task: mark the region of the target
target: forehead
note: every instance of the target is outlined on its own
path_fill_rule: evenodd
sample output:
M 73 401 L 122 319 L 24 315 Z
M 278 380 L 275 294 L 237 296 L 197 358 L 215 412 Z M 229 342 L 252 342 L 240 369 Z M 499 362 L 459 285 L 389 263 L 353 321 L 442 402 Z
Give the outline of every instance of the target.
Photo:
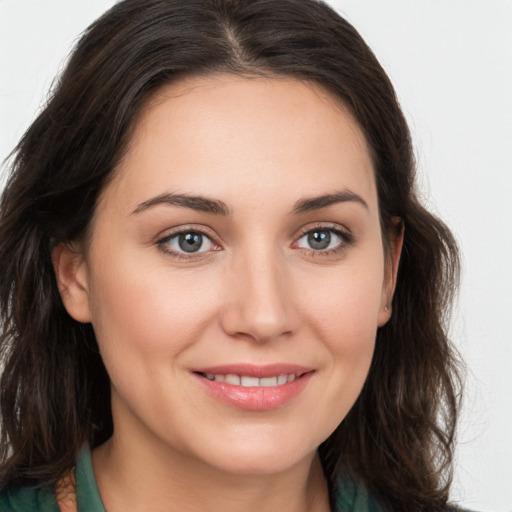
M 126 153 L 118 168 L 113 186 L 122 185 L 126 200 L 134 205 L 138 201 L 165 192 L 191 192 L 219 197 L 225 195 L 239 196 L 242 189 L 285 200 L 295 201 L 297 196 L 324 193 L 326 189 L 355 188 L 371 202 L 376 196 L 372 161 L 365 138 L 357 123 L 344 105 L 321 87 L 313 83 L 279 78 L 245 77 L 225 75 L 185 79 L 165 86 L 150 99 L 139 118 Z

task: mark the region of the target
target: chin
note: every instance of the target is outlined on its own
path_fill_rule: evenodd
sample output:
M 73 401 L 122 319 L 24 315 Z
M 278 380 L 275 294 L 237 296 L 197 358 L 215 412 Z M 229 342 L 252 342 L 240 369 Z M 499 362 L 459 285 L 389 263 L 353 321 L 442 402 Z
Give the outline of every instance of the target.
M 288 439 L 277 438 L 269 439 L 254 438 L 249 440 L 227 443 L 217 447 L 210 446 L 210 453 L 203 452 L 202 459 L 209 464 L 227 473 L 243 475 L 256 475 L 275 474 L 283 472 L 306 461 L 310 463 L 316 452 L 318 445 L 302 441 L 292 442 L 288 435 Z
M 286 471 L 306 460 L 310 462 L 314 455 L 315 451 L 312 453 L 302 454 L 302 457 L 298 457 L 298 453 L 292 454 L 275 453 L 271 456 L 265 454 L 249 458 L 247 457 L 229 454 L 229 461 L 223 461 L 222 465 L 216 467 L 226 473 L 249 476 L 254 475 L 275 475 Z

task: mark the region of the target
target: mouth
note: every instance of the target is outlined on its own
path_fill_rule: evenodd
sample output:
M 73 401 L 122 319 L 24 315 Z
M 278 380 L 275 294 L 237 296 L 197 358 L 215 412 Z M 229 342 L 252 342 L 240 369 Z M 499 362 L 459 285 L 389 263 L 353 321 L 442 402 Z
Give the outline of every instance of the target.
M 215 398 L 236 408 L 255 411 L 261 411 L 279 408 L 294 400 L 306 387 L 316 370 L 300 366 L 286 364 L 259 366 L 242 364 L 220 366 L 202 369 L 193 372 L 199 379 L 209 394 Z
M 281 386 L 294 381 L 299 377 L 300 378 L 303 374 L 298 375 L 294 373 L 288 374 L 283 374 L 260 378 L 248 375 L 226 374 L 202 373 L 198 374 L 211 381 L 220 382 L 224 382 L 230 385 L 245 387 L 272 387 Z

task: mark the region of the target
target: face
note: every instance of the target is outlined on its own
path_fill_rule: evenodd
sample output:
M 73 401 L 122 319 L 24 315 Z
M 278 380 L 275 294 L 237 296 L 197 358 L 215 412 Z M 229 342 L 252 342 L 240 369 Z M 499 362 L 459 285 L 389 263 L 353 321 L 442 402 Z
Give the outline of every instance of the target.
M 78 321 L 92 322 L 112 385 L 115 438 L 133 440 L 164 453 L 230 472 L 260 473 L 280 471 L 306 460 L 341 422 L 359 395 L 371 363 L 377 327 L 388 321 L 395 259 L 385 258 L 371 158 L 362 133 L 348 112 L 319 87 L 295 81 L 218 76 L 178 82 L 161 89 L 144 111 L 127 152 L 114 177 L 103 192 L 94 217 L 90 239 L 80 260 L 62 253 L 56 267 L 66 308 Z

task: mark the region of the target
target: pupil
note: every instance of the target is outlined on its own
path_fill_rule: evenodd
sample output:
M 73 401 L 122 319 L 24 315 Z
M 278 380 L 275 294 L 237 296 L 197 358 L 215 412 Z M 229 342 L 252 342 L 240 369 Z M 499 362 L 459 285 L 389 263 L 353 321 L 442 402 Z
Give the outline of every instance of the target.
M 182 250 L 190 253 L 195 252 L 201 248 L 203 242 L 201 234 L 197 233 L 187 233 L 179 236 L 179 245 Z
M 308 234 L 308 242 L 311 248 L 320 250 L 325 249 L 329 246 L 331 239 L 331 234 L 327 231 L 315 231 Z

